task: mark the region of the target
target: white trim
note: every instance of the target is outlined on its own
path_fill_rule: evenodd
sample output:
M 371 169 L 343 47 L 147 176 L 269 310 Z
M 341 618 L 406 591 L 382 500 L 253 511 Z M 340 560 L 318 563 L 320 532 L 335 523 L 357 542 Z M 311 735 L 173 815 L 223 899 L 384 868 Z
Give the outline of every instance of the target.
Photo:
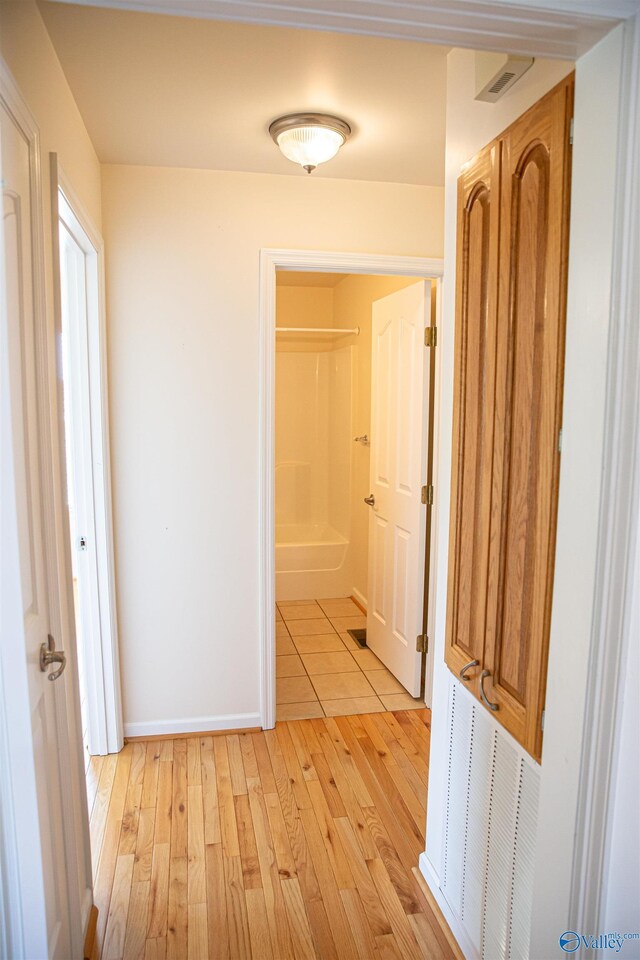
M 352 595 L 361 605 L 366 611 L 368 607 L 368 600 L 356 587 L 352 587 L 351 591 Z
M 488 0 L 460 0 L 453 6 L 447 0 L 415 2 L 396 0 L 358 2 L 341 0 L 199 0 L 56 0 L 62 2 L 141 12 L 339 32 L 427 42 L 434 44 L 565 59 L 573 59 L 587 51 L 619 21 L 633 15 L 638 9 L 638 0 Z
M 277 249 L 263 249 L 260 253 L 259 308 L 260 377 L 259 390 L 260 428 L 259 502 L 258 517 L 260 536 L 259 582 L 260 713 L 262 728 L 269 729 L 275 725 L 275 571 L 274 544 L 275 540 L 274 461 L 275 384 L 276 270 L 338 273 L 368 275 L 411 276 L 418 278 L 442 279 L 444 262 L 440 259 Z M 433 650 L 427 655 L 433 657 Z
M 465 928 L 459 921 L 456 915 L 450 906 L 440 886 L 437 874 L 426 853 L 422 852 L 419 857 L 418 867 L 430 890 L 466 960 L 480 960 L 480 955 L 475 948 L 469 938 Z
M 632 635 L 629 617 L 632 593 L 639 585 L 631 580 L 636 539 L 639 534 L 638 504 L 639 496 L 638 456 L 640 448 L 640 362 L 638 320 L 640 313 L 640 285 L 637 266 L 640 261 L 640 195 L 638 185 L 640 173 L 640 15 L 625 27 L 622 70 L 623 86 L 619 131 L 610 334 L 608 356 L 602 484 L 599 514 L 599 534 L 592 634 L 587 658 L 590 665 L 583 740 L 570 916 L 576 930 L 599 930 L 603 921 L 606 892 L 606 849 L 617 731 L 620 711 L 621 664 Z M 581 947 L 579 957 L 586 957 L 586 951 Z
M 58 163 L 56 154 L 51 154 L 52 234 L 54 245 L 54 271 L 60 264 L 56 225 L 59 219 L 65 224 L 87 256 L 87 266 L 96 270 L 97 300 L 89 303 L 88 338 L 90 397 L 91 445 L 92 507 L 97 570 L 95 623 L 99 624 L 99 632 L 84 649 L 84 658 L 92 679 L 88 721 L 90 753 L 98 755 L 120 752 L 123 745 L 123 726 L 115 591 L 109 426 L 104 260 L 104 242 Z M 60 338 L 62 326 L 60 297 L 56 296 L 56 334 Z M 65 428 L 62 416 L 59 428 L 61 464 L 65 464 L 64 436 Z M 62 385 L 61 357 L 58 352 L 58 385 Z M 62 194 L 63 204 L 59 203 L 58 191 Z
M 124 724 L 124 734 L 126 738 L 131 737 L 169 736 L 181 734 L 213 732 L 251 728 L 261 726 L 261 716 L 257 713 L 243 713 L 238 714 L 198 717 L 176 718 L 177 719 L 134 722 L 128 722 Z

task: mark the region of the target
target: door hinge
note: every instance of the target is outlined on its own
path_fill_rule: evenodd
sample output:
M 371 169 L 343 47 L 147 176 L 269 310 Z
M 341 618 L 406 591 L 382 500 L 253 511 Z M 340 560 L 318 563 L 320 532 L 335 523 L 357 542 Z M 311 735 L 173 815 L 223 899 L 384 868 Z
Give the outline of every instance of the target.
M 570 121 L 569 132 L 569 141 L 570 145 L 573 145 L 574 139 L 574 118 L 572 117 Z
M 437 347 L 437 326 L 430 326 L 425 328 L 425 346 L 430 347 Z
M 557 448 L 559 453 L 563 452 L 562 451 L 562 428 L 560 428 L 558 435 L 558 444 Z
M 541 730 L 544 731 L 545 721 L 545 709 L 543 709 L 541 715 Z
M 427 505 L 433 505 L 434 492 L 434 488 L 432 484 L 422 486 L 421 493 L 421 503 Z
M 428 634 L 422 634 L 416 637 L 416 648 L 417 652 L 426 654 L 428 651 Z

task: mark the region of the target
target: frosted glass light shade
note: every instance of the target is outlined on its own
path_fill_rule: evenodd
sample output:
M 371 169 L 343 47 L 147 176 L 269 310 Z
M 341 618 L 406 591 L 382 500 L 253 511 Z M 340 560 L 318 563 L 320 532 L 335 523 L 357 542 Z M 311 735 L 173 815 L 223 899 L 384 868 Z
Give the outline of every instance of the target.
M 338 118 L 319 114 L 310 114 L 306 115 L 291 115 L 277 119 L 270 126 L 271 135 L 285 157 L 294 162 L 298 163 L 309 173 L 320 164 L 326 162 L 336 155 L 341 146 L 345 143 L 351 132 L 349 125 Z

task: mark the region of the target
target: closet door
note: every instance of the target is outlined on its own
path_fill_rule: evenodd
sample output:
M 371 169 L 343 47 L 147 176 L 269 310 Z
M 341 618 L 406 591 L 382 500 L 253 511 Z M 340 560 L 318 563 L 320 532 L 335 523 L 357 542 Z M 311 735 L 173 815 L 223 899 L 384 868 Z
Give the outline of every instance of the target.
M 453 447 L 446 662 L 456 676 L 469 662 L 478 661 L 478 665 L 467 668 L 462 678 L 477 692 L 484 646 L 490 528 L 491 468 L 493 441 L 499 214 L 500 145 L 495 143 L 484 150 L 468 165 L 458 181 L 457 266 Z
M 541 715 L 544 703 L 554 561 L 564 347 L 570 168 L 569 124 L 572 113 L 573 78 L 568 79 L 539 102 L 502 135 L 502 154 L 499 283 L 490 553 L 488 582 L 484 693 L 498 708 L 496 716 L 534 757 L 541 756 Z

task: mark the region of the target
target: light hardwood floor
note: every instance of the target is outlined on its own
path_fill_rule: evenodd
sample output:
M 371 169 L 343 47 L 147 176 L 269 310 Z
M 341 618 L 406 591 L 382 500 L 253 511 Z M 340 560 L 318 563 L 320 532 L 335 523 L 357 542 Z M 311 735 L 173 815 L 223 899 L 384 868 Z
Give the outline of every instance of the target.
M 428 958 L 438 960 L 454 955 L 412 871 L 424 846 L 430 712 L 424 710 L 284 722 L 265 732 L 128 743 L 120 754 L 91 760 L 89 795 L 96 904 L 99 909 L 95 957 L 149 960 L 287 960 Z

